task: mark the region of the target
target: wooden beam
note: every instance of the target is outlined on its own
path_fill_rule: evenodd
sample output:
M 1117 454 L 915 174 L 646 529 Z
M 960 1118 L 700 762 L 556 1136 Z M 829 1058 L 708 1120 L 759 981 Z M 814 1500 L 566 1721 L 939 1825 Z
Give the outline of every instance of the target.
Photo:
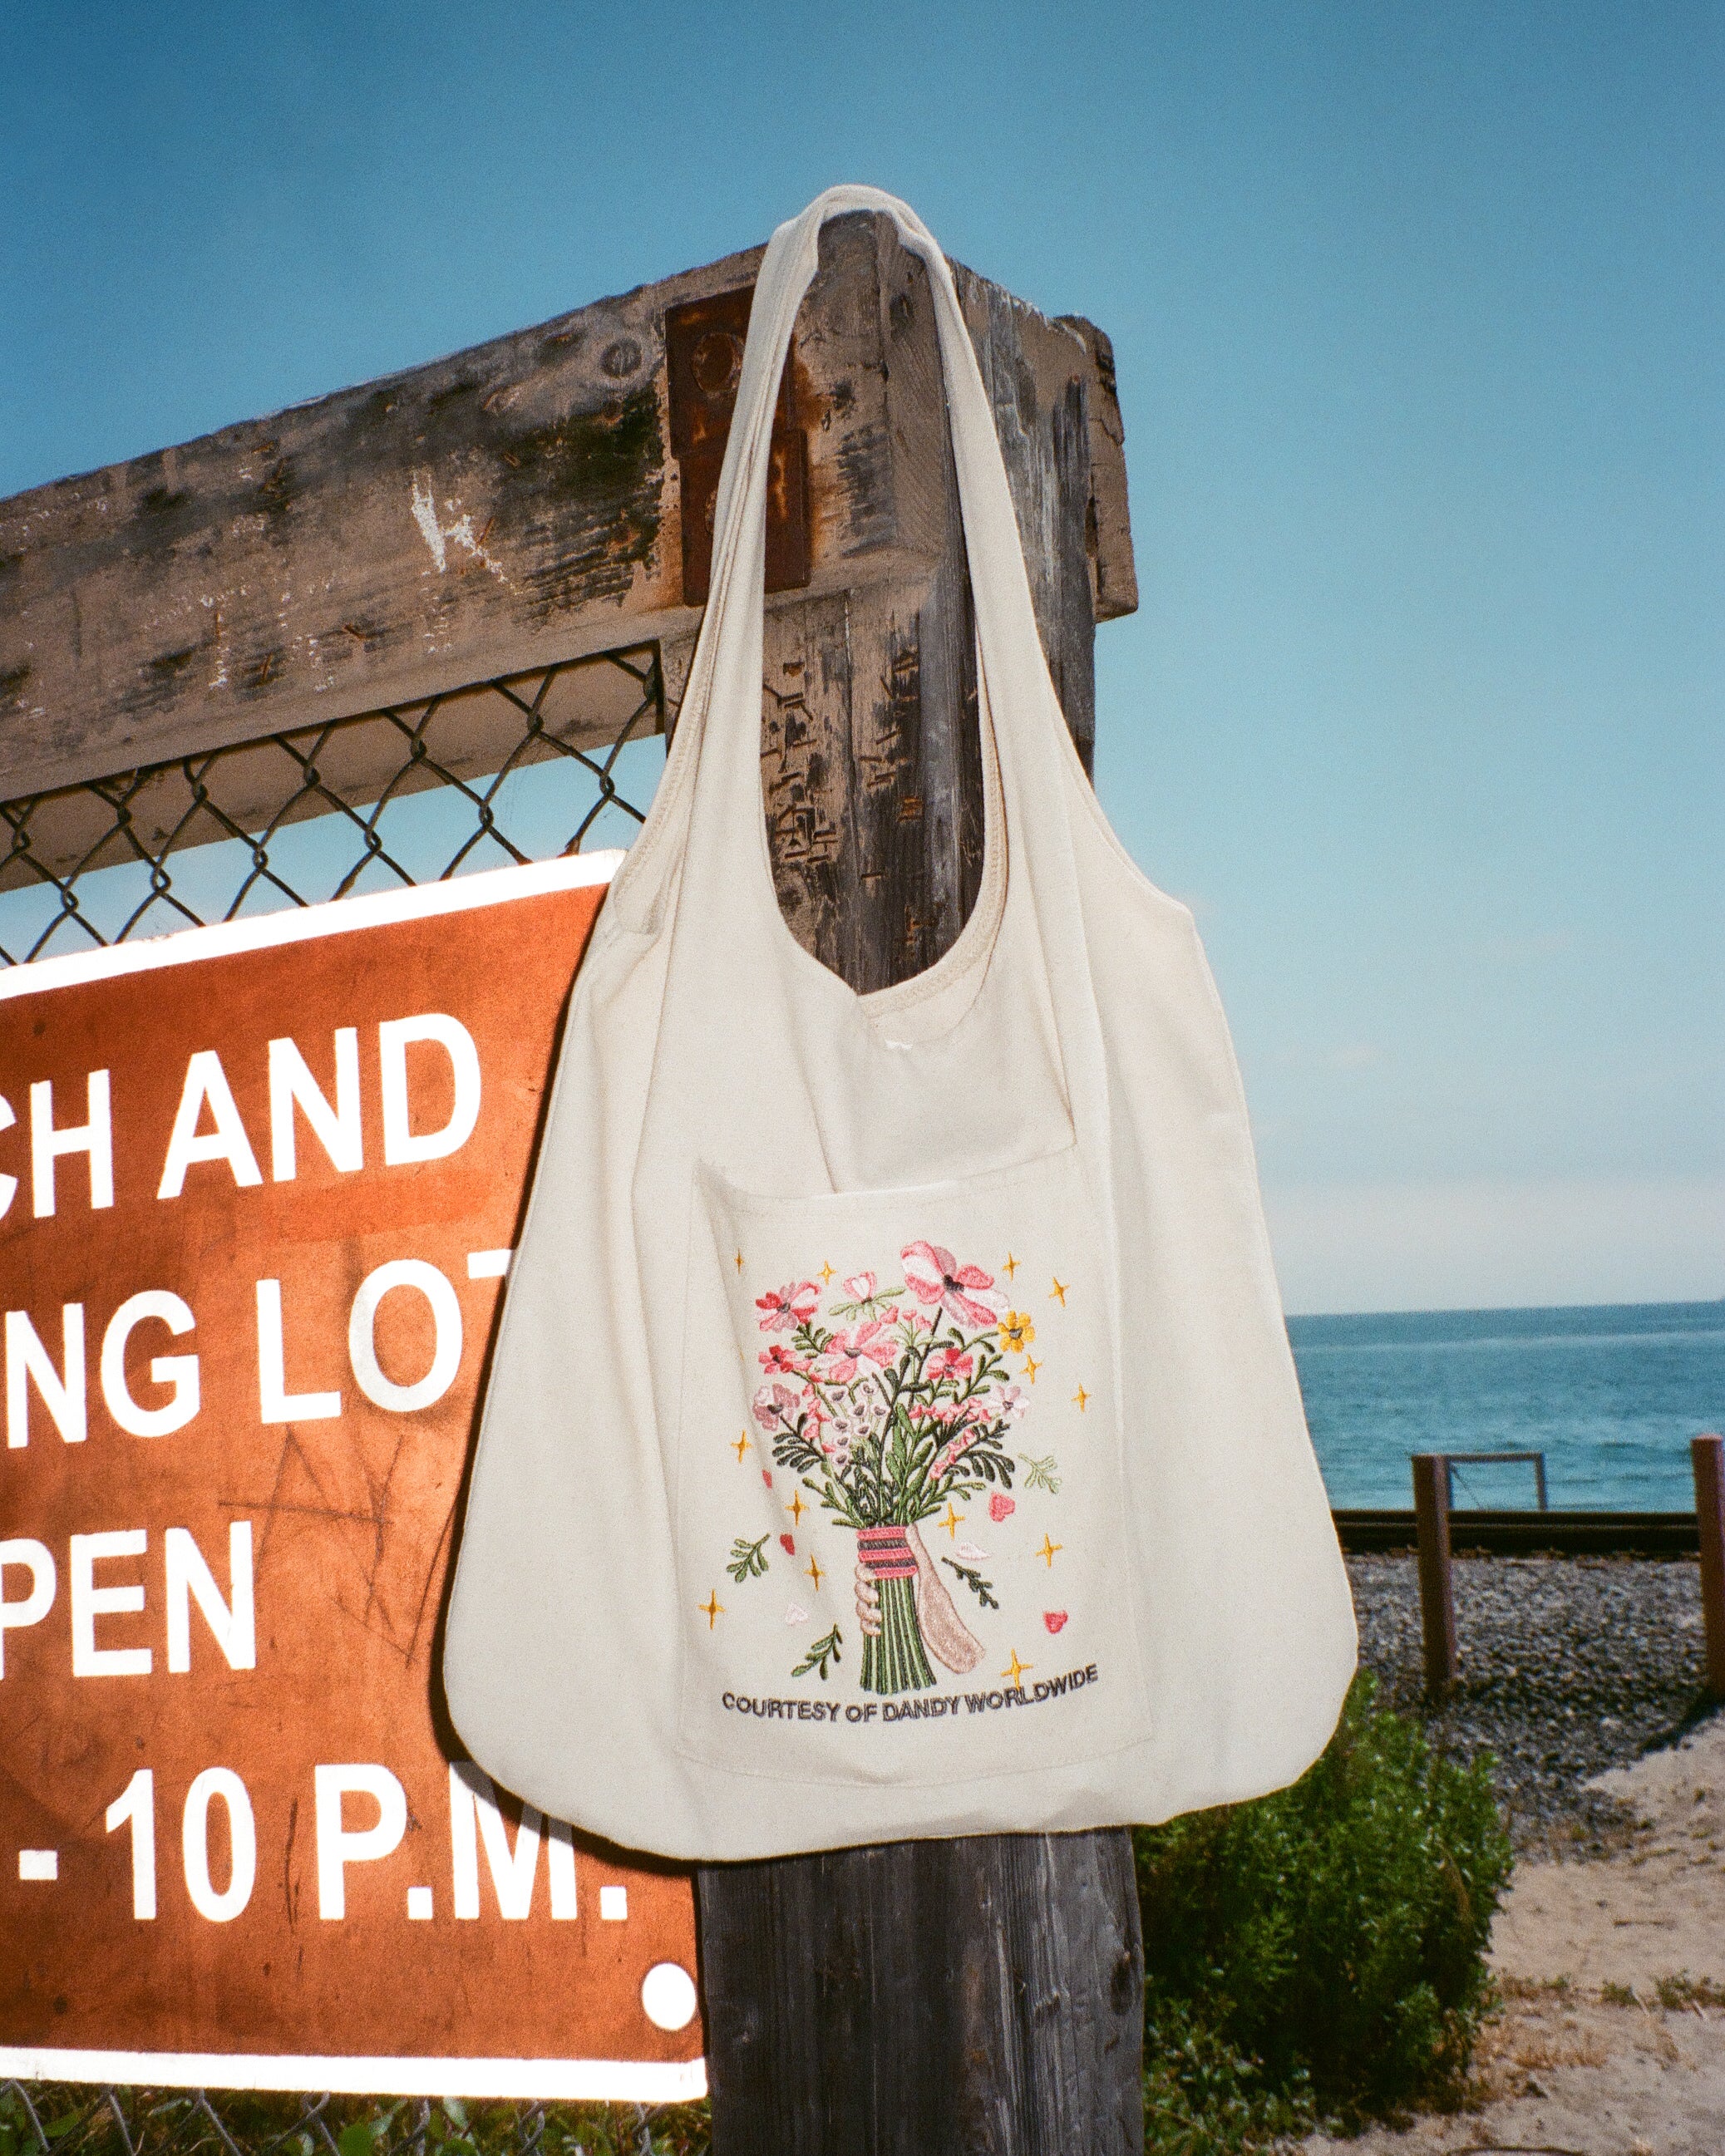
M 475 683 L 648 639 L 686 649 L 700 613 L 684 603 L 680 470 L 672 450 L 665 333 L 667 311 L 752 285 L 761 251 L 754 249 L 447 358 L 0 503 L 0 800 L 453 691 Z M 838 275 L 799 327 L 794 406 L 808 447 L 811 593 L 849 592 L 936 560 L 919 459 L 894 436 L 875 290 Z M 1135 604 L 1118 413 L 1105 341 L 1086 325 L 1052 322 L 983 280 L 960 272 L 965 304 L 1002 422 L 1040 447 L 1021 462 L 1020 516 L 1045 529 L 1076 430 L 1084 434 L 1091 493 L 1066 555 L 1039 568 L 1038 608 L 1045 628 L 1070 612 L 1083 583 L 1100 618 Z

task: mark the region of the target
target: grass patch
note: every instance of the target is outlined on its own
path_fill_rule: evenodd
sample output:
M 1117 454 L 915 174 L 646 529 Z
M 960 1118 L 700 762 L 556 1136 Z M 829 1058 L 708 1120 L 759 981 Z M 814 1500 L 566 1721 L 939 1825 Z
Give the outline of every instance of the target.
M 1725 1988 L 1709 1978 L 1694 1979 L 1686 1971 L 1658 1979 L 1654 1988 L 1660 2007 L 1670 2012 L 1700 2008 L 1704 2010 L 1725 2008 Z

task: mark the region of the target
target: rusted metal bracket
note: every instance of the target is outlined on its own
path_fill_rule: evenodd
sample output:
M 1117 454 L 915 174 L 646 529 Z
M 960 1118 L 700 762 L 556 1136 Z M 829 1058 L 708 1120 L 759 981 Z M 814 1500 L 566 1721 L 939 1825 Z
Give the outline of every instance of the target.
M 682 598 L 685 604 L 701 604 L 708 596 L 717 485 L 737 395 L 753 291 L 751 285 L 669 308 L 665 317 L 670 451 L 679 464 L 681 485 Z M 811 573 L 809 457 L 806 434 L 798 424 L 794 341 L 783 375 L 771 439 L 767 515 L 765 587 L 769 593 L 807 588 Z

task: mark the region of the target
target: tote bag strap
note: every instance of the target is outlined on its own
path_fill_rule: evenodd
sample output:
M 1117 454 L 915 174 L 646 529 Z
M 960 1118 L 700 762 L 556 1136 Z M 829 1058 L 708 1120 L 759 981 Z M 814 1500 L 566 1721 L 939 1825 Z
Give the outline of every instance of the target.
M 766 495 L 773 413 L 798 310 L 819 266 L 819 233 L 829 218 L 864 210 L 891 215 L 906 247 L 926 264 L 932 291 L 974 607 L 983 695 L 1014 845 L 1022 843 L 1025 806 L 1058 780 L 1058 767 L 1073 754 L 1040 644 L 1011 495 L 988 397 L 947 263 L 933 236 L 907 204 L 875 187 L 848 184 L 827 190 L 772 236 L 755 288 L 736 405 L 718 485 L 711 592 L 670 753 L 647 822 L 614 880 L 607 909 L 619 927 L 655 930 L 687 848 L 690 871 L 704 888 L 715 875 L 733 890 L 739 866 L 753 867 L 762 847 L 758 725 L 762 657 Z

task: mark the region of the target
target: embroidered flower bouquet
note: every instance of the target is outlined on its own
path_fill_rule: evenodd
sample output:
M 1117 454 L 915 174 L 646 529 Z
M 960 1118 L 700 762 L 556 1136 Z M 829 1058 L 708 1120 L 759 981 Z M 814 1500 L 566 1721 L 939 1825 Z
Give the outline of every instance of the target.
M 821 1312 L 822 1288 L 808 1279 L 757 1299 L 761 1332 L 782 1336 L 758 1355 L 766 1378 L 752 1404 L 778 1465 L 794 1473 L 838 1522 L 856 1532 L 860 1576 L 871 1584 L 879 1627 L 865 1630 L 860 1681 L 865 1691 L 888 1695 L 933 1686 L 928 1645 L 955 1671 L 968 1671 L 981 1652 L 933 1572 L 916 1528 L 952 1499 L 974 1497 L 989 1483 L 1009 1491 L 1015 1466 L 1004 1440 L 1028 1404 L 1004 1359 L 1027 1322 L 1009 1312 L 990 1274 L 924 1240 L 902 1250 L 903 1284 L 883 1286 L 872 1271 L 843 1280 L 843 1295 Z

